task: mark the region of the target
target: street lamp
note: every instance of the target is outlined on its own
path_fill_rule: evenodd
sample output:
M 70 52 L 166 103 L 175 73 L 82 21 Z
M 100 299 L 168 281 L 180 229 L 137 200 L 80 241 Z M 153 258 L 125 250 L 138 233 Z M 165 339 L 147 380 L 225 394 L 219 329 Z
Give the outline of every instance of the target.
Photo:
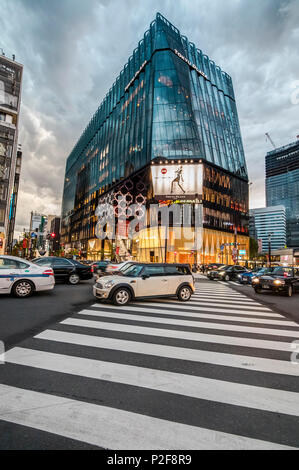
M 268 235 L 268 253 L 269 263 L 269 267 L 271 267 L 271 238 L 273 234 L 273 232 L 269 232 Z

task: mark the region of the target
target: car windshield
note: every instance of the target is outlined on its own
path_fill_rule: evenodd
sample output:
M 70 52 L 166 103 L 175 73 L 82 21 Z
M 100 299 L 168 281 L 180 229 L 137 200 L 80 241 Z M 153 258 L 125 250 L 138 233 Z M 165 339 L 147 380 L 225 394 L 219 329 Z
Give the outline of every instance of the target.
M 130 266 L 124 271 L 122 271 L 122 275 L 124 276 L 133 277 L 138 277 L 140 274 L 143 268 L 143 266 L 142 265 L 134 264 Z
M 133 277 L 138 277 L 140 274 L 143 268 L 143 266 L 141 265 L 130 265 L 126 270 L 122 272 L 123 277 L 124 276 Z
M 262 268 L 261 271 L 263 274 L 268 274 L 273 272 L 274 268 L 273 268 L 267 267 L 269 268 Z
M 120 267 L 119 270 L 120 271 L 123 273 L 124 272 L 134 264 L 132 263 L 126 263 L 126 264 Z

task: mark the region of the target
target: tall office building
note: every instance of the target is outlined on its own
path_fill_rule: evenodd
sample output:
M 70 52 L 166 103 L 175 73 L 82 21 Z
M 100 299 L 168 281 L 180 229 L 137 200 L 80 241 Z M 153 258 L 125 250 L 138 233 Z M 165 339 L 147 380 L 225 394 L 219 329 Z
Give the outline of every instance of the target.
M 12 241 L 13 235 L 10 235 L 14 228 L 15 199 L 14 201 L 16 172 L 20 168 L 17 164 L 17 154 L 18 128 L 21 94 L 21 89 L 23 66 L 14 60 L 7 57 L 2 53 L 0 56 L 0 254 L 6 251 Z
M 110 255 L 114 248 L 116 253 L 130 253 L 135 259 L 151 261 L 167 260 L 207 262 L 220 260 L 224 255 L 222 245 L 234 242 L 236 234 L 240 249 L 248 250 L 248 179 L 235 99 L 231 77 L 226 73 L 184 36 L 159 12 L 89 123 L 67 159 L 62 208 L 62 242 L 67 250 L 71 248 L 80 249 L 89 259 Z M 127 239 L 126 229 L 122 230 L 121 236 L 114 241 L 96 239 L 97 218 L 95 212 L 98 203 L 109 203 L 113 205 L 120 195 L 124 197 L 127 205 L 133 203 L 148 208 L 150 203 L 170 206 L 177 205 L 182 209 L 187 202 L 193 209 L 200 204 L 203 216 L 201 229 L 193 232 L 192 238 L 199 237 L 201 241 L 195 252 L 185 238 L 175 239 L 170 229 L 169 239 L 165 241 L 158 222 L 156 228 L 143 227 L 133 241 Z M 232 250 L 226 248 L 225 261 L 231 261 Z
M 299 247 L 299 140 L 290 144 L 267 153 L 266 158 L 266 202 L 267 206 L 280 205 L 284 205 L 286 209 L 287 239 L 287 247 Z
M 286 243 L 286 211 L 284 206 L 281 205 L 275 206 L 263 208 L 259 208 L 250 210 L 251 228 L 251 233 L 255 232 L 255 238 L 262 240 L 262 253 L 268 253 L 269 234 L 271 241 L 271 246 L 272 250 L 277 250 L 285 247 Z

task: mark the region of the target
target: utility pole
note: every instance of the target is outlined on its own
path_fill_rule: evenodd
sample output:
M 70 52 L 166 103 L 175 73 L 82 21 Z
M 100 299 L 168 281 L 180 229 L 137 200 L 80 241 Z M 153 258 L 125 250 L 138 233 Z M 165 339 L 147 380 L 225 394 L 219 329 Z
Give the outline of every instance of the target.
M 269 232 L 268 235 L 268 253 L 269 263 L 269 267 L 271 267 L 271 237 L 273 234 L 273 232 Z

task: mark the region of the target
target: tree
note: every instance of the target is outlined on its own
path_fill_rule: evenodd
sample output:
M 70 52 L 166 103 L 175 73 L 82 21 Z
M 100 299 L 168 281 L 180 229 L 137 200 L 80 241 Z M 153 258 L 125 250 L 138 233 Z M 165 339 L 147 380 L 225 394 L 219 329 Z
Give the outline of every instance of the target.
M 249 251 L 250 259 L 252 260 L 256 258 L 258 254 L 258 243 L 256 239 L 250 237 L 249 247 Z

